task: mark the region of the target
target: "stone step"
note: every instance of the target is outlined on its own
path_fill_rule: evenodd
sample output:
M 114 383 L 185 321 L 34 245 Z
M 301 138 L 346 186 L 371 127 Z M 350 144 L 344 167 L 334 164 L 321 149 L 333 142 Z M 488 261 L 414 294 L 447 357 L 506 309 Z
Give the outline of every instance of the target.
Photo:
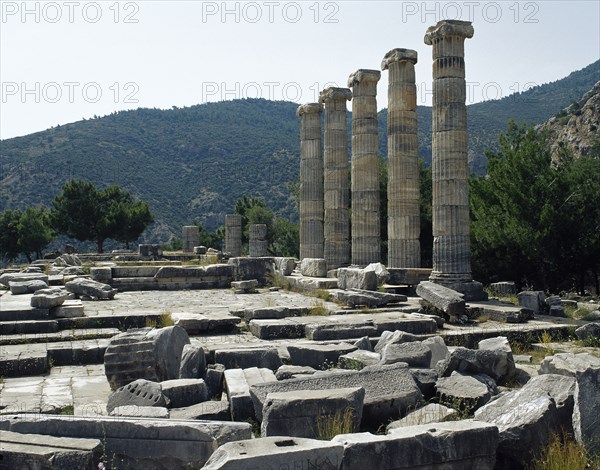
M 0 335 L 3 336 L 9 335 L 28 334 L 51 333 L 58 331 L 59 327 L 57 320 L 16 320 L 14 321 L 0 321 Z
M 41 375 L 47 373 L 48 369 L 48 360 L 46 351 L 43 349 L 35 349 L 31 348 L 25 349 L 22 346 L 15 350 L 14 347 L 4 347 L 0 349 L 0 377 L 17 377 L 37 375 Z
M 48 319 L 49 315 L 49 309 L 32 308 L 30 303 L 32 294 L 12 295 L 9 291 L 2 294 L 0 301 L 0 322 L 22 320 L 41 320 Z
M 2 442 L 2 450 L 0 468 L 12 469 L 23 468 L 74 468 L 87 469 L 96 468 L 101 459 L 102 453 L 102 444 L 100 439 L 89 439 L 56 437 L 38 434 L 25 434 L 7 431 L 0 431 L 0 442 Z
M 11 345 L 36 344 L 40 344 L 70 341 L 77 341 L 91 339 L 110 338 L 120 333 L 119 329 L 113 328 L 101 328 L 99 329 L 91 328 L 89 329 L 77 329 L 63 330 L 55 332 L 43 333 L 17 334 L 4 335 L 0 336 L 0 346 Z
M 48 345 L 47 354 L 51 364 L 58 366 L 97 364 L 103 364 L 104 354 L 110 342 L 110 339 L 92 339 L 87 340 L 52 343 Z
M 359 325 L 366 325 L 370 327 L 368 331 L 361 333 L 361 336 L 365 335 L 372 336 L 380 335 L 385 330 L 393 331 L 398 330 L 416 334 L 428 334 L 435 333 L 437 326 L 435 320 L 424 315 L 414 314 L 396 311 L 373 314 L 332 315 L 318 316 L 292 317 L 281 319 L 255 320 L 249 321 L 249 329 L 252 334 L 261 339 L 287 339 L 307 337 L 315 339 L 315 333 L 319 340 L 339 339 L 346 339 L 357 338 L 357 333 L 352 329 Z
M 533 318 L 533 313 L 528 309 L 510 304 L 494 301 L 469 301 L 467 305 L 467 309 L 479 311 L 481 315 L 489 317 L 493 321 L 509 323 L 524 323 Z

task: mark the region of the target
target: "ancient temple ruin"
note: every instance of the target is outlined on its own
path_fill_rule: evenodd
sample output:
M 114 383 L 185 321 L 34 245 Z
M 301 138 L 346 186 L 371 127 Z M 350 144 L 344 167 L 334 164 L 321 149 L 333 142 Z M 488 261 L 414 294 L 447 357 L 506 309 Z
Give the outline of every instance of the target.
M 379 70 L 360 69 L 348 78 L 348 89 L 328 88 L 321 93 L 320 101 L 325 107 L 325 150 L 321 150 L 321 104 L 311 103 L 300 106 L 296 114 L 301 118 L 300 224 L 300 258 L 325 258 L 330 269 L 351 265 L 364 266 L 381 260 L 378 129 L 377 124 L 377 84 L 380 78 Z M 466 98 L 464 55 L 464 40 L 473 36 L 473 28 L 470 22 L 445 20 L 428 29 L 424 43 L 433 46 L 432 164 L 433 170 L 433 268 L 430 280 L 463 293 L 468 301 L 484 298 L 481 284 L 472 280 L 470 262 Z M 384 56 L 381 68 L 389 72 L 388 99 L 388 267 L 405 269 L 420 268 L 420 196 L 415 71 L 417 51 L 395 47 Z M 345 117 L 347 100 L 352 100 L 351 195 L 351 227 L 350 258 L 348 258 L 348 215 L 347 188 L 348 155 Z

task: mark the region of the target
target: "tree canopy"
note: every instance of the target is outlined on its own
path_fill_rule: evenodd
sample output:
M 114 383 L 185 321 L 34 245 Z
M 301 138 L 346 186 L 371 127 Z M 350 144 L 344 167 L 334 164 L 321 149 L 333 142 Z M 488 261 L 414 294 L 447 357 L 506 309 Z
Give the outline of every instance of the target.
M 506 132 L 499 137 L 499 151 L 488 152 L 489 172 L 486 177 L 472 177 L 470 183 L 471 203 L 473 266 L 476 277 L 487 282 L 511 279 L 521 288 L 527 286 L 554 291 L 575 287 L 583 292 L 586 274 L 591 274 L 597 287 L 600 262 L 600 189 L 597 179 L 600 172 L 600 154 L 576 159 L 564 153 L 554 162 L 548 146 L 546 133 L 518 125 L 511 121 Z
M 153 220 L 148 204 L 142 201 L 136 201 L 130 193 L 115 185 L 111 185 L 102 190 L 95 187 L 91 182 L 80 180 L 71 180 L 63 186 L 61 192 L 52 202 L 51 220 L 57 231 L 81 241 L 96 241 L 98 253 L 102 253 L 104 240 L 111 238 L 126 243 L 136 240 Z

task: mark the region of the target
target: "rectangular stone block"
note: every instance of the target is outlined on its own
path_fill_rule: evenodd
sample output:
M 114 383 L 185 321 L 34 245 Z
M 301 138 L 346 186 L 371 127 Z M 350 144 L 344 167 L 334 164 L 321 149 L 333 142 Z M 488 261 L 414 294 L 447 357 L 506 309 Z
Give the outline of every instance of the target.
M 224 377 L 226 390 L 230 405 L 232 419 L 235 421 L 243 421 L 249 419 L 253 419 L 255 415 L 253 404 L 250 394 L 250 387 L 259 384 L 267 382 L 272 382 L 277 380 L 273 371 L 264 368 L 260 369 L 255 367 L 246 369 L 233 369 L 225 370 Z
M 343 453 L 343 446 L 329 442 L 310 439 L 281 437 L 268 437 L 242 441 L 227 444 L 217 449 L 203 470 L 236 470 L 265 469 L 300 469 L 339 470 Z
M 37 415 L 20 414 L 0 416 L 0 429 L 27 434 L 46 434 L 58 437 L 97 439 L 102 441 L 105 446 L 104 452 L 122 468 L 134 470 L 146 470 L 150 468 L 157 468 L 157 461 L 164 468 L 202 468 L 215 449 L 226 443 L 251 438 L 251 427 L 249 423 L 237 423 L 218 421 L 187 421 L 118 417 L 95 417 L 91 418 L 75 416 Z
M 66 438 L 35 434 L 24 434 L 7 431 L 0 431 L 0 468 L 7 469 L 73 469 L 92 470 L 97 469 L 102 455 L 102 446 L 99 439 Z
M 336 436 L 331 442 L 344 445 L 344 455 L 340 470 L 362 470 L 374 468 L 381 470 L 417 469 L 427 469 L 462 470 L 466 469 L 493 470 L 496 460 L 496 449 L 498 445 L 498 430 L 496 426 L 471 420 L 453 421 L 392 429 L 390 433 L 384 436 L 368 433 L 348 434 Z
M 417 286 L 416 291 L 417 294 L 437 308 L 452 316 L 459 316 L 464 315 L 465 309 L 465 302 L 463 296 L 457 292 L 435 283 L 428 281 L 423 281 Z
M 257 419 L 262 420 L 262 410 L 268 393 L 302 390 L 324 390 L 337 388 L 360 387 L 365 388 L 365 395 L 363 413 L 363 426 L 371 424 L 376 426 L 391 418 L 397 418 L 406 414 L 408 410 L 415 409 L 422 401 L 422 396 L 406 364 L 394 364 L 383 366 L 369 366 L 360 371 L 314 377 L 287 380 L 278 382 L 259 384 L 252 386 L 250 390 Z

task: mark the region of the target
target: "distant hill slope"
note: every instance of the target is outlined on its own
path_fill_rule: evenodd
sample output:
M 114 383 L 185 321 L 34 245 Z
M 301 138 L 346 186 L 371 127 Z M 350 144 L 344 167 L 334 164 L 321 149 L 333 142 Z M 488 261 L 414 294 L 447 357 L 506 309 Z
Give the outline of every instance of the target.
M 295 115 L 296 103 L 274 102 L 261 99 L 249 99 L 206 104 L 168 110 L 146 109 L 123 111 L 99 118 L 81 121 L 21 137 L 0 141 L 0 210 L 50 202 L 69 178 L 88 179 L 101 186 L 116 183 L 149 202 L 157 220 L 144 238 L 148 241 L 164 241 L 172 234 L 179 234 L 182 225 L 197 221 L 210 230 L 222 224 L 224 214 L 232 210 L 235 200 L 244 194 L 262 197 L 280 214 L 295 218 L 295 202 L 287 185 L 297 181 L 299 169 L 299 124 Z M 600 60 L 566 78 L 499 100 L 475 104 L 468 107 L 471 169 L 481 173 L 485 170 L 484 149 L 496 145 L 498 133 L 504 130 L 509 117 L 532 124 L 541 123 L 581 97 L 600 78 Z M 431 108 L 418 107 L 420 154 L 428 163 L 431 159 Z M 381 153 L 386 155 L 386 131 L 387 109 L 379 113 Z M 380 89 L 380 99 L 385 99 L 385 93 Z

